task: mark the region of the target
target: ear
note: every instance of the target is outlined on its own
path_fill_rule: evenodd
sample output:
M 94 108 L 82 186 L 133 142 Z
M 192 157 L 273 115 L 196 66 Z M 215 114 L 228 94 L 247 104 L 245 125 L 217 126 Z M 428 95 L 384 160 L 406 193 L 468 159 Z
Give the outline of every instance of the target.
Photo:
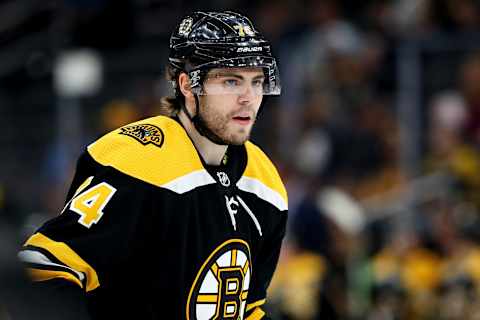
M 182 72 L 179 76 L 178 81 L 179 88 L 182 93 L 185 97 L 186 99 L 193 98 L 193 94 L 191 90 L 190 81 L 190 80 L 187 74 Z

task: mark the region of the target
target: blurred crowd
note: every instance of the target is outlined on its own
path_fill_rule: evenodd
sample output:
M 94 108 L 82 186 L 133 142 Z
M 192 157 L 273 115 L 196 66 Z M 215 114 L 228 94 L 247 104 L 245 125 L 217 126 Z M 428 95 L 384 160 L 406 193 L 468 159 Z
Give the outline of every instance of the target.
M 271 285 L 268 306 L 274 319 L 361 319 L 376 320 L 407 319 L 480 319 L 480 50 L 480 4 L 474 0 L 370 0 L 366 1 L 316 0 L 233 1 L 209 1 L 212 8 L 230 8 L 248 14 L 272 42 L 280 64 L 283 92 L 280 98 L 267 97 L 252 139 L 272 155 L 286 183 L 290 209 L 289 229 L 276 275 Z M 109 76 L 97 98 L 77 99 L 81 107 L 80 139 L 74 145 L 67 134 L 60 139 L 53 133 L 37 156 L 37 172 L 29 178 L 30 187 L 23 190 L 8 190 L 10 178 L 0 178 L 0 221 L 17 231 L 11 243 L 18 242 L 42 221 L 58 213 L 61 209 L 80 149 L 71 146 L 84 146 L 97 137 L 121 125 L 159 113 L 159 97 L 169 93 L 161 73 L 165 60 L 158 59 L 158 69 L 141 76 Z M 203 7 L 192 1 L 182 1 L 179 14 Z M 91 48 L 108 57 L 120 54 L 98 47 L 93 43 Z M 401 102 L 401 90 L 405 90 L 414 109 Z M 91 7 L 81 23 L 96 15 Z M 416 157 L 405 156 L 414 150 Z M 169 44 L 163 39 L 163 51 Z
M 372 1 L 361 4 L 342 4 L 338 1 L 313 2 L 300 35 L 294 32 L 292 37 L 279 37 L 285 92 L 277 106 L 279 127 L 276 151 L 286 177 L 290 200 L 290 232 L 276 278 L 271 286 L 271 308 L 280 319 L 480 319 L 480 288 L 479 177 L 480 161 L 478 127 L 480 82 L 479 53 L 466 44 L 462 46 L 455 40 L 479 34 L 480 6 L 474 1 Z M 401 116 L 404 106 L 399 100 L 402 86 L 413 89 L 409 93 L 419 109 L 406 118 Z M 415 63 L 410 84 L 401 83 L 401 67 L 409 68 L 408 62 Z M 410 45 L 417 57 L 402 64 L 402 49 Z M 417 163 L 406 163 L 405 153 L 418 149 Z M 404 130 L 418 130 L 406 137 L 417 137 L 406 142 Z M 416 119 L 417 124 L 401 123 L 402 119 Z

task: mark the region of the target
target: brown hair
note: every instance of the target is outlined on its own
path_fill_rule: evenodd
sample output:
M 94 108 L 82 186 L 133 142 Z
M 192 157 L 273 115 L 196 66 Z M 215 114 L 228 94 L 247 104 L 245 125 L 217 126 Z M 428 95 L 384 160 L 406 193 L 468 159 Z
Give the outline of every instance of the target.
M 181 108 L 181 104 L 180 97 L 176 97 L 166 96 L 161 98 L 160 105 L 160 114 L 165 116 L 172 117 L 176 116 L 180 110 Z
M 166 70 L 165 77 L 167 81 L 174 83 L 175 96 L 166 96 L 161 98 L 161 104 L 160 109 L 161 107 L 160 114 L 171 117 L 176 116 L 181 109 L 183 104 L 185 103 L 185 98 L 178 87 L 178 77 L 182 71 L 171 67 L 170 65 L 167 65 Z

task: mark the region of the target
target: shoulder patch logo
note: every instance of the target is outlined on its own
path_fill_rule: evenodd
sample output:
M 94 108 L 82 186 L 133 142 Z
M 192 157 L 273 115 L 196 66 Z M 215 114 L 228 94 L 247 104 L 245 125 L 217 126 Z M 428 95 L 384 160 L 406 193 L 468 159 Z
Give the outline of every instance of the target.
M 144 145 L 150 144 L 154 144 L 156 146 L 161 147 L 163 143 L 164 139 L 164 135 L 161 129 L 154 125 L 148 124 L 140 124 L 138 125 L 132 125 L 120 128 L 119 134 L 127 135 L 135 139 Z

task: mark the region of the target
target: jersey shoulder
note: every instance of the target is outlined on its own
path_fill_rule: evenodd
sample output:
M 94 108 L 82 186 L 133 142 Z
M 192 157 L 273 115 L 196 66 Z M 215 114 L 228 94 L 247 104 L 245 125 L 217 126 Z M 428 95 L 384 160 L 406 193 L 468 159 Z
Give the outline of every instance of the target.
M 239 183 L 239 187 L 247 191 L 251 190 L 259 195 L 282 211 L 287 210 L 288 206 L 288 198 L 286 190 L 281 178 L 275 166 L 265 153 L 257 146 L 248 140 L 245 144 L 248 159 L 244 173 Z
M 173 119 L 163 116 L 157 116 L 129 124 L 107 134 L 88 146 L 87 151 L 94 160 L 104 166 L 110 166 L 123 173 L 159 187 L 165 187 L 180 192 L 204 184 L 211 183 L 210 178 L 204 169 L 198 154 L 187 134 L 181 125 Z

